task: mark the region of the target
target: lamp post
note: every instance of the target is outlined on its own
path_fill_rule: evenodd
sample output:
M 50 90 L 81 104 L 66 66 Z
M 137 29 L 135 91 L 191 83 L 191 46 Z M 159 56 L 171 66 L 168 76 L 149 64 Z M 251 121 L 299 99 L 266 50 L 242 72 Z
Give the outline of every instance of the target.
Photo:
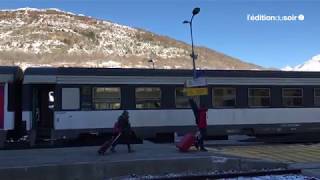
M 155 69 L 154 65 L 154 61 L 155 60 L 151 59 L 147 61 L 150 63 L 152 63 L 153 67 L 153 69 Z
M 193 63 L 193 78 L 196 79 L 196 75 L 195 60 L 197 57 L 197 55 L 195 55 L 194 50 L 193 36 L 192 29 L 192 23 L 194 16 L 198 14 L 200 12 L 200 8 L 199 7 L 195 7 L 197 8 L 194 8 L 192 12 L 192 16 L 190 21 L 185 20 L 185 21 L 182 22 L 185 24 L 189 24 L 190 26 L 191 41 L 192 45 L 192 52 L 190 56 L 192 57 Z

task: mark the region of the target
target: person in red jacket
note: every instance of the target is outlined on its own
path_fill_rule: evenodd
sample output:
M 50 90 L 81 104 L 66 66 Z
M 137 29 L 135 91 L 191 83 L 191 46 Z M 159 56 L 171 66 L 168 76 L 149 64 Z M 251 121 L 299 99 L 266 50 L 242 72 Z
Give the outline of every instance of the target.
M 198 145 L 200 146 L 200 150 L 203 151 L 207 151 L 206 147 L 205 149 L 204 146 L 204 138 L 206 137 L 207 131 L 207 113 L 208 109 L 206 107 L 202 106 L 198 109 L 198 114 L 197 112 L 198 117 L 198 121 L 197 125 L 200 132 L 200 136 L 199 138 Z

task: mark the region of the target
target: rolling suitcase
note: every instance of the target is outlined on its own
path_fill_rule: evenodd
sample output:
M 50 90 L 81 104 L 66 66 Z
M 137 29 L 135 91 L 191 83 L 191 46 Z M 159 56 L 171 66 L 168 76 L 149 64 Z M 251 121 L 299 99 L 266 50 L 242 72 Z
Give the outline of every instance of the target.
M 193 133 L 189 133 L 185 135 L 184 136 L 178 144 L 176 145 L 178 149 L 182 152 L 187 152 L 191 146 L 195 144 L 195 135 Z
M 116 136 L 114 136 L 110 139 L 112 140 L 109 140 L 104 143 L 103 144 L 99 149 L 98 152 L 99 155 L 104 155 L 104 154 L 112 145 L 116 140 L 117 142 L 117 140 L 121 135 L 121 133 L 120 133 Z

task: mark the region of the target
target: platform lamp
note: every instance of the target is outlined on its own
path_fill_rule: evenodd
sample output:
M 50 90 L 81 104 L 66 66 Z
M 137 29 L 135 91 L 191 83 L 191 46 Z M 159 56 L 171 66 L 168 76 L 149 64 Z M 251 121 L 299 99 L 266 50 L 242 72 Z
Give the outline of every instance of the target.
M 193 34 L 192 27 L 192 23 L 194 16 L 198 14 L 200 12 L 200 8 L 199 7 L 195 7 L 197 8 L 194 8 L 192 12 L 192 16 L 190 21 L 185 20 L 184 22 L 183 20 L 183 24 L 189 24 L 190 28 L 191 39 L 192 47 L 192 52 L 190 56 L 192 57 L 193 63 L 193 78 L 196 79 L 196 75 L 195 60 L 197 57 L 197 56 L 194 52 Z
M 153 69 L 155 69 L 154 65 L 154 61 L 155 60 L 151 59 L 147 61 L 150 63 L 152 63 L 153 67 Z

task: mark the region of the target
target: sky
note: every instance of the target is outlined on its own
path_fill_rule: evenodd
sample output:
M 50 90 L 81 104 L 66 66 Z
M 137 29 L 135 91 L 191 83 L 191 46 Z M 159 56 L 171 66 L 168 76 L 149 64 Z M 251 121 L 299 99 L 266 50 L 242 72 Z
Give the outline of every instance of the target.
M 107 20 L 121 24 L 141 28 L 162 35 L 168 36 L 175 39 L 191 44 L 189 25 L 181 23 L 185 20 L 190 20 L 193 8 L 198 7 L 202 10 L 194 17 L 193 22 L 194 43 L 198 46 L 204 46 L 242 60 L 262 66 L 267 67 L 282 68 L 288 65 L 292 66 L 300 64 L 314 56 L 320 54 L 320 1 L 316 0 L 1 0 L 0 5 L 0 9 L 12 9 L 25 7 L 40 8 L 57 8 L 62 10 L 85 15 L 100 19 Z M 275 18 L 270 16 L 285 18 L 297 18 L 290 21 L 264 20 L 261 18 Z

